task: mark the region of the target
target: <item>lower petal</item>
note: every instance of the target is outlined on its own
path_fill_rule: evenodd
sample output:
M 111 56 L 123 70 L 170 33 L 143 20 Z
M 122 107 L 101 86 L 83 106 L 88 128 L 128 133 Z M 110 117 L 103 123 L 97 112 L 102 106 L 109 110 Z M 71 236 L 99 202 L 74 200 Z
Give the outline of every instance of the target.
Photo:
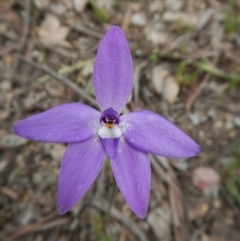
M 101 143 L 98 136 L 94 136 L 94 137 L 86 141 L 78 143 L 70 143 L 65 153 L 62 161 L 58 183 L 57 201 L 58 209 L 59 214 L 63 214 L 70 210 L 76 203 L 85 193 L 92 184 L 98 175 L 102 167 L 105 157 L 105 153 Z
M 111 162 L 113 173 L 119 188 L 125 199 L 134 213 L 140 218 L 145 218 L 147 211 L 149 200 L 150 191 L 151 183 L 151 173 L 150 162 L 147 154 L 139 151 L 130 146 L 125 140 L 121 139 L 115 156 L 111 158 Z

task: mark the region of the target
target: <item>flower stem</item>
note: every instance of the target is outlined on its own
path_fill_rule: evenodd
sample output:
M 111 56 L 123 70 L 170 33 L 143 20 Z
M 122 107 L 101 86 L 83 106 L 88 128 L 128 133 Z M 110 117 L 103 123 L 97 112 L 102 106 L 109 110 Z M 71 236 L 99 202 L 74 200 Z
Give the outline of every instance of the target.
M 111 209 L 113 202 L 116 190 L 116 183 L 114 179 L 114 181 L 112 191 L 111 197 L 110 198 L 108 210 L 106 216 L 107 214 L 106 218 L 106 222 L 107 234 L 110 236 L 108 237 L 113 237 L 113 232 L 111 227 L 110 226 Z

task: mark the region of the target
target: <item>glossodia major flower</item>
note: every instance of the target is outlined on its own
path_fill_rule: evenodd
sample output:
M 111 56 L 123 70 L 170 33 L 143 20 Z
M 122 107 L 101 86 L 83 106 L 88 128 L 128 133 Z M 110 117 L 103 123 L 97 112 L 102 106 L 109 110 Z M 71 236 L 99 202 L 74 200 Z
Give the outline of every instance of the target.
M 18 122 L 14 127 L 15 133 L 24 138 L 36 141 L 56 143 L 69 143 L 62 161 L 58 183 L 57 197 L 58 213 L 63 214 L 70 210 L 86 192 L 98 175 L 103 165 L 106 154 L 110 159 L 113 173 L 119 189 L 132 210 L 140 218 L 145 218 L 149 201 L 151 181 L 151 171 L 148 153 L 169 157 L 184 158 L 195 156 L 200 152 L 199 146 L 188 136 L 166 119 L 155 113 L 145 110 L 138 111 L 120 116 L 121 112 L 126 104 L 131 92 L 133 83 L 133 65 L 130 50 L 125 35 L 119 27 L 113 26 L 107 32 L 101 41 L 96 57 L 93 76 L 93 82 L 96 99 L 102 112 L 100 112 L 84 104 L 74 103 L 61 105 Z

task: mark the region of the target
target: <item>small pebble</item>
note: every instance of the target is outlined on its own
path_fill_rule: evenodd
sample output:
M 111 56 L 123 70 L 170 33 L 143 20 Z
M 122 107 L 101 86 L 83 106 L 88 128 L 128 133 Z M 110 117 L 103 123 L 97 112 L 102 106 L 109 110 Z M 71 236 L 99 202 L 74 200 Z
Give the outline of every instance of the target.
M 237 136 L 235 135 L 237 134 L 235 130 L 233 130 L 229 132 L 228 136 L 232 139 Z
M 225 128 L 228 130 L 232 130 L 234 127 L 234 125 L 232 121 L 226 121 L 225 124 Z
M 216 117 L 216 112 L 213 110 L 208 110 L 207 115 L 212 118 Z
M 201 120 L 201 115 L 200 117 L 199 113 L 192 113 L 190 114 L 189 114 L 188 118 L 189 118 L 193 125 L 196 126 L 200 124 Z
M 136 13 L 134 14 L 133 14 L 131 18 L 131 22 L 133 25 L 142 27 L 146 25 L 146 18 L 144 13 Z
M 216 120 L 215 127 L 218 128 L 222 128 L 224 124 L 223 121 L 219 120 L 217 122 Z
M 198 135 L 200 138 L 204 138 L 205 136 L 205 132 L 203 130 L 199 130 Z
M 234 122 L 234 123 L 236 126 L 240 126 L 240 117 L 235 117 Z

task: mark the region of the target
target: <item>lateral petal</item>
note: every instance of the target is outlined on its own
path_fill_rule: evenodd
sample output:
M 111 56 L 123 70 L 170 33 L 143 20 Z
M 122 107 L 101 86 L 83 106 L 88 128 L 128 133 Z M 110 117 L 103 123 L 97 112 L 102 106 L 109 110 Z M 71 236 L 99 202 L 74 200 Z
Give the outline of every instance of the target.
M 50 109 L 46 111 L 27 118 L 16 123 L 13 128 L 15 133 L 24 138 L 36 141 L 62 143 L 80 142 L 87 139 L 93 136 L 97 132 L 99 124 L 100 117 L 100 113 L 94 109 L 86 105 L 78 103 L 71 103 L 58 106 Z
M 151 182 L 151 173 L 150 162 L 147 154 L 137 150 L 130 146 L 124 139 L 120 139 L 119 145 L 116 153 L 113 158 L 110 158 L 114 176 L 116 180 L 118 186 L 122 194 L 132 210 L 139 218 L 145 218 L 147 211 L 149 201 Z
M 102 167 L 104 160 L 105 152 L 99 139 L 97 135 L 85 141 L 78 143 L 72 143 L 68 146 L 63 158 L 60 171 L 58 183 L 57 199 L 57 203 L 58 209 L 59 214 L 63 214 L 70 210 L 78 201 L 85 193 L 92 184 L 98 175 Z
M 126 141 L 133 147 L 144 152 L 151 153 L 158 155 L 177 158 L 184 158 L 191 157 L 196 155 L 200 152 L 200 148 L 198 144 L 182 131 L 172 123 L 167 120 L 161 116 L 157 114 L 150 111 L 143 110 L 130 113 L 121 117 L 120 124 L 124 130 L 123 131 L 123 135 Z
M 101 109 L 103 111 L 111 107 L 119 113 L 121 112 L 127 102 L 131 92 L 133 83 L 133 66 L 132 59 L 130 51 L 127 40 L 124 34 L 121 29 L 117 26 L 113 26 L 108 30 L 103 38 L 100 43 L 97 54 L 94 67 L 93 78 L 93 82 L 96 98 Z

